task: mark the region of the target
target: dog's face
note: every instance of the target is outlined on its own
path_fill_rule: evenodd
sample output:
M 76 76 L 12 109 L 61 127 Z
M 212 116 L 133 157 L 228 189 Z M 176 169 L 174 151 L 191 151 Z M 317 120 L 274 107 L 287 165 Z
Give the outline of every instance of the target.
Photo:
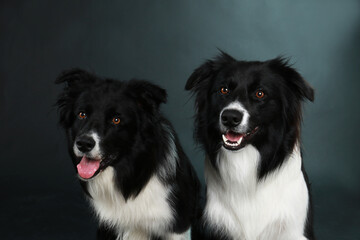
M 125 161 L 134 150 L 142 147 L 148 139 L 146 139 L 147 129 L 156 118 L 159 104 L 166 101 L 166 92 L 157 86 L 144 81 L 134 80 L 127 82 L 120 82 L 112 80 L 103 80 L 93 75 L 81 70 L 71 70 L 60 75 L 56 82 L 58 83 L 67 82 L 68 86 L 65 88 L 58 101 L 58 105 L 60 110 L 60 123 L 66 130 L 68 138 L 68 147 L 80 179 L 84 180 L 93 178 L 108 166 L 113 166 L 121 161 Z
M 280 140 L 272 138 L 280 138 L 293 127 L 298 135 L 301 112 L 301 100 L 306 99 L 313 100 L 313 90 L 296 71 L 287 65 L 286 61 L 279 58 L 264 62 L 253 62 L 237 61 L 223 52 L 217 59 L 208 61 L 197 69 L 190 77 L 186 85 L 186 90 L 192 90 L 196 96 L 196 134 L 198 139 L 205 147 L 208 153 L 216 152 L 222 147 L 228 151 L 237 151 L 249 144 L 259 146 L 266 142 Z

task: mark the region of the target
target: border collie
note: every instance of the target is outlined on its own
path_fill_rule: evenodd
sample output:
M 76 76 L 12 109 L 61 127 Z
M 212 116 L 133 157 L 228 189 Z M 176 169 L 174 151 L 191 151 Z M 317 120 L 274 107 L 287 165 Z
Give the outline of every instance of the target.
M 149 82 L 141 80 L 132 80 L 124 82 L 108 79 L 104 79 L 80 69 L 73 69 L 64 72 L 57 78 L 56 83 L 67 83 L 57 102 L 60 114 L 60 124 L 66 131 L 68 143 L 68 149 L 81 184 L 88 196 L 91 204 L 100 222 L 98 233 L 98 239 L 184 239 L 194 219 L 199 191 L 199 182 L 194 170 L 182 148 L 171 124 L 160 114 L 159 105 L 166 102 L 166 91 L 159 87 Z
M 315 92 L 309 85 L 288 63 L 287 59 L 277 58 L 265 62 L 255 61 L 238 61 L 223 52 L 217 58 L 207 61 L 193 72 L 186 84 L 185 89 L 193 92 L 196 98 L 195 136 L 206 152 L 205 167 L 205 176 L 207 188 L 205 206 L 192 230 L 193 239 L 295 240 L 314 239 L 312 224 L 311 204 L 307 176 L 304 170 L 300 148 L 301 102 L 306 99 L 313 101 Z

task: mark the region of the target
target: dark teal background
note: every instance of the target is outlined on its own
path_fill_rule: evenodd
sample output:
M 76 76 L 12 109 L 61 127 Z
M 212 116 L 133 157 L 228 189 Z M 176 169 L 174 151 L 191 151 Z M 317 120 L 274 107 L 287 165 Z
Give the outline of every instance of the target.
M 291 62 L 316 90 L 315 103 L 306 103 L 302 135 L 305 165 L 312 183 L 315 214 L 315 230 L 319 239 L 336 240 L 360 239 L 360 161 L 358 153 L 360 149 L 359 134 L 360 110 L 359 106 L 360 74 L 360 1 L 352 0 L 253 1 L 249 0 L 155 1 L 146 0 L 112 1 L 1 1 L 0 6 L 0 150 L 1 161 L 0 182 L 1 191 L 0 206 L 0 239 L 94 239 L 96 224 L 83 198 L 67 153 L 64 134 L 57 124 L 57 112 L 52 106 L 61 88 L 52 83 L 61 70 L 73 67 L 80 67 L 94 71 L 101 75 L 125 80 L 133 77 L 149 79 L 167 89 L 169 97 L 168 103 L 162 107 L 164 113 L 173 122 L 186 152 L 198 170 L 199 178 L 203 178 L 203 153 L 193 142 L 193 101 L 184 89 L 185 82 L 194 69 L 206 59 L 216 56 L 218 47 L 239 59 L 250 60 L 266 60 L 281 55 L 291 57 Z

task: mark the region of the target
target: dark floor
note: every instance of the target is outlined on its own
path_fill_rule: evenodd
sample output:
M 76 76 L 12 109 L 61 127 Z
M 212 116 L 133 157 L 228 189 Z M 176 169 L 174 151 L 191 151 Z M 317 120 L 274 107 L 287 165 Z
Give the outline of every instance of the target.
M 18 240 L 18 239 L 55 240 L 60 239 L 95 239 L 96 227 L 96 222 L 76 180 L 66 182 L 61 186 L 56 186 L 51 188 L 49 183 L 43 183 L 42 186 L 36 182 L 24 179 L 21 186 L 13 186 L 4 179 L 0 179 L 2 183 L 2 189 L 5 190 L 6 195 L 1 197 L 1 212 L 0 225 L 1 239 Z M 314 194 L 315 224 L 315 228 L 318 239 L 335 240 L 360 240 L 360 197 L 352 195 L 343 189 L 337 189 L 333 187 L 325 187 L 319 188 L 315 185 L 313 190 Z

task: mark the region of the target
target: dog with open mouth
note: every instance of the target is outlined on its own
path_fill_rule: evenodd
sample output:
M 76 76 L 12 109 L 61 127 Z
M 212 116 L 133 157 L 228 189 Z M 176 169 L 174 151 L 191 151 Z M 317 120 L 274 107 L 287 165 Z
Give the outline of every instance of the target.
M 207 61 L 193 72 L 187 81 L 185 89 L 192 91 L 195 96 L 195 138 L 204 148 L 206 155 L 205 163 L 206 199 L 203 209 L 192 229 L 192 239 L 231 240 L 297 240 L 314 239 L 311 201 L 308 180 L 304 168 L 300 146 L 301 107 L 304 99 L 314 101 L 314 90 L 284 58 L 277 58 L 267 61 L 239 61 L 223 52 L 215 58 Z
M 199 189 L 199 181 L 193 168 L 183 150 L 172 126 L 169 121 L 164 118 L 159 109 L 159 105 L 166 102 L 166 91 L 158 86 L 147 81 L 141 80 L 132 80 L 125 82 L 102 78 L 81 69 L 74 69 L 64 72 L 57 78 L 56 83 L 67 83 L 57 102 L 60 114 L 60 124 L 66 131 L 69 152 L 81 184 L 100 222 L 97 234 L 97 239 L 162 240 L 181 240 L 186 239 L 187 233 L 196 214 Z

